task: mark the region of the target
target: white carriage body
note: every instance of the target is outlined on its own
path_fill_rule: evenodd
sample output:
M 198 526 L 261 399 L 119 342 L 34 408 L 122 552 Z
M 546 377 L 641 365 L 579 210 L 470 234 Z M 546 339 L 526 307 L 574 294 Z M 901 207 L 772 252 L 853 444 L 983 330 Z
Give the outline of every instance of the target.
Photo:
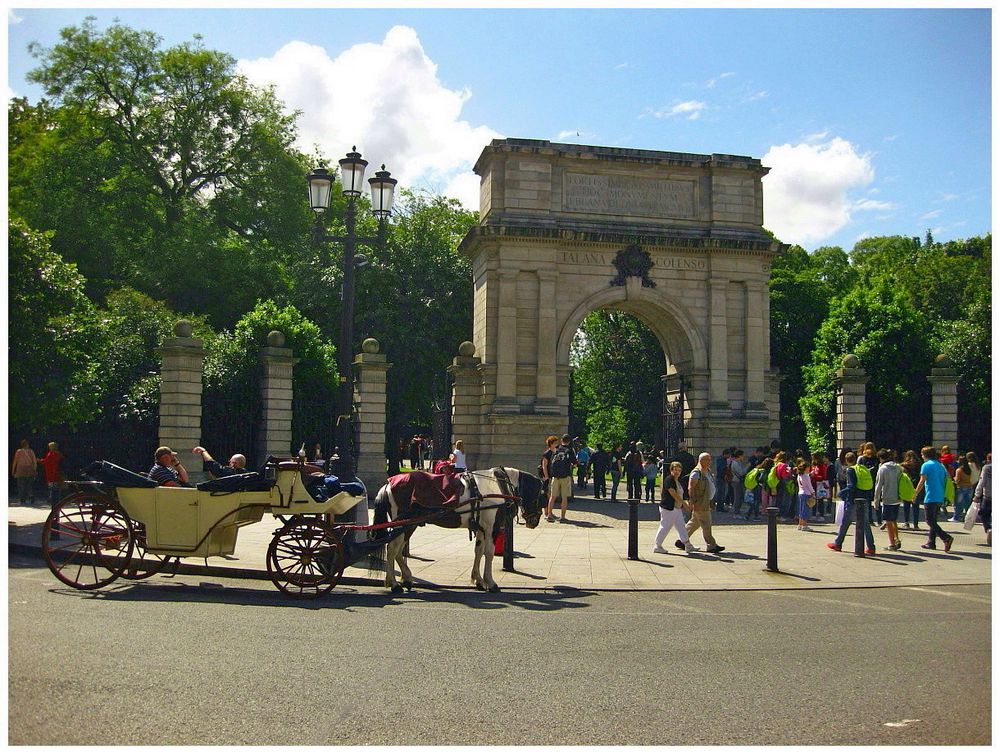
M 229 555 L 234 553 L 238 529 L 261 521 L 265 512 L 280 516 L 304 514 L 343 514 L 366 499 L 343 491 L 323 501 L 316 501 L 304 487 L 299 469 L 278 468 L 275 484 L 267 491 L 218 492 L 179 487 L 161 487 L 150 488 L 118 487 L 116 491 L 119 500 L 129 517 L 144 524 L 147 551 L 161 556 L 202 557 Z

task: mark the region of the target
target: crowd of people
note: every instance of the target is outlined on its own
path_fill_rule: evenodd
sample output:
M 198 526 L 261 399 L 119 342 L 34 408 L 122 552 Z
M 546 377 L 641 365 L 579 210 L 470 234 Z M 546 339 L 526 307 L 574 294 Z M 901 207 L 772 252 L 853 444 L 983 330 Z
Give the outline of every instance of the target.
M 844 449 L 832 461 L 825 452 L 787 451 L 776 442 L 755 448 L 749 455 L 741 448 L 727 447 L 714 459 L 706 452 L 696 460 L 683 442 L 671 457 L 655 447 L 646 448 L 643 442 L 618 443 L 607 449 L 599 442 L 593 449 L 575 437 L 549 435 L 537 470 L 547 491 L 546 520 L 564 522 L 573 493 L 572 475 L 576 474 L 576 489 L 585 491 L 592 479 L 594 499 L 618 500 L 621 481 L 625 480 L 625 498 L 659 503 L 662 521 L 654 543 L 654 552 L 664 552 L 663 541 L 671 527 L 683 532 L 674 545 L 688 552 L 695 552 L 689 535 L 702 528 L 709 551 L 721 551 L 711 535 L 711 512 L 760 521 L 769 507 L 777 507 L 780 522 L 795 524 L 798 531 L 810 531 L 814 524 L 834 522 L 838 531 L 830 549 L 840 550 L 850 526 L 859 520 L 857 505 L 861 504 L 862 535 L 867 555 L 876 552 L 872 524 L 887 534 L 886 550 L 900 550 L 899 529 L 919 531 L 922 517 L 928 536 L 924 549 L 936 549 L 938 539 L 948 551 L 953 541 L 937 522 L 951 507 L 949 522 L 980 522 L 991 543 L 991 453 L 982 466 L 976 452 L 952 453 L 948 446 L 899 451 L 864 442 L 855 450 Z M 554 517 L 555 504 L 560 503 L 560 518 Z M 610 476 L 610 497 L 606 485 Z

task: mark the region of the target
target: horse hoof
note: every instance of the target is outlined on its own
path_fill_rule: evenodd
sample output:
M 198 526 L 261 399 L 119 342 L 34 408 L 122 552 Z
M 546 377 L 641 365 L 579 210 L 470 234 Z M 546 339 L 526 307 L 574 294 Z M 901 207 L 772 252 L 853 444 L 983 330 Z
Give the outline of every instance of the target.
M 482 591 L 485 592 L 487 591 L 486 587 L 482 584 L 481 583 L 477 583 L 476 582 L 475 587 L 478 591 Z
M 501 592 L 501 590 L 499 586 L 495 584 L 490 587 L 488 591 L 491 593 L 497 593 Z
M 402 586 L 404 587 L 407 592 L 409 592 L 413 590 L 414 586 L 415 585 L 411 582 L 404 582 Z
M 390 590 L 392 594 L 398 594 L 403 592 L 404 591 L 403 587 L 397 584 L 397 585 L 392 586 Z

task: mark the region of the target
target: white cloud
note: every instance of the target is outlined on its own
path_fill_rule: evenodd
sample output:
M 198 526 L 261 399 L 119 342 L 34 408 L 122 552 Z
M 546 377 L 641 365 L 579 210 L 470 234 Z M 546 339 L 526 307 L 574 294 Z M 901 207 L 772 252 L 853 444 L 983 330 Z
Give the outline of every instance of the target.
M 744 97 L 743 103 L 747 103 L 756 101 L 767 97 L 769 93 L 765 90 L 760 90 Z
M 803 137 L 803 141 L 807 143 L 813 143 L 822 141 L 829 136 L 829 130 L 823 130 L 823 131 L 812 133 L 807 135 Z
M 855 146 L 838 136 L 824 143 L 787 144 L 772 146 L 762 159 L 763 164 L 771 168 L 770 174 L 763 179 L 765 225 L 783 241 L 802 245 L 827 239 L 851 220 L 851 210 L 857 208 L 848 195 L 850 191 L 867 186 L 874 180 L 874 170 L 871 163 L 871 154 L 859 154 Z
M 678 103 L 672 106 L 666 107 L 654 112 L 653 115 L 658 118 L 670 118 L 678 116 L 685 116 L 690 120 L 694 120 L 700 117 L 701 111 L 707 107 L 705 102 L 693 100 Z
M 942 210 L 938 209 L 937 210 L 933 210 L 923 214 L 924 215 L 919 216 L 918 220 L 927 220 L 935 218 L 942 214 Z
M 17 15 L 14 10 L 9 8 L 8 11 L 8 24 L 11 25 L 19 24 L 23 21 L 23 17 Z
M 953 193 L 941 192 L 940 197 L 942 201 L 953 201 L 959 198 L 959 195 Z
M 323 154 L 337 160 L 355 144 L 369 162 L 369 175 L 383 162 L 403 187 L 446 185 L 445 191 L 471 209 L 479 206 L 479 180 L 470 169 L 488 142 L 502 136 L 488 126 L 474 126 L 460 117 L 462 108 L 472 95 L 470 89 L 450 90 L 437 77 L 437 65 L 427 57 L 414 30 L 403 25 L 391 28 L 380 43 L 364 43 L 355 45 L 331 59 L 324 48 L 298 41 L 288 42 L 269 58 L 239 61 L 239 69 L 252 82 L 261 86 L 273 84 L 278 97 L 292 110 L 299 110 L 299 146 L 309 153 L 316 144 Z
M 708 80 L 705 84 L 706 88 L 714 88 L 717 82 L 721 80 L 735 75 L 735 72 L 723 72 L 718 76 L 714 78 Z
M 881 201 L 870 199 L 865 199 L 853 202 L 852 209 L 862 211 L 869 211 L 874 210 L 885 211 L 898 209 L 899 205 L 889 202 Z
M 631 63 L 624 62 L 619 64 L 615 65 L 615 70 L 619 70 L 626 69 L 631 67 Z

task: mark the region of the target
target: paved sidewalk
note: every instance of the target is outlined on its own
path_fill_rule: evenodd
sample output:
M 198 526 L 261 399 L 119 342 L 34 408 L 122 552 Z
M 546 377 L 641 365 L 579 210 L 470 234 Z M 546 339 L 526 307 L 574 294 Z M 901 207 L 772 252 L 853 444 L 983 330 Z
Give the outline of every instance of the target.
M 778 573 L 766 572 L 766 525 L 746 522 L 729 514 L 714 514 L 713 534 L 726 551 L 717 556 L 702 552 L 688 557 L 672 546 L 676 536 L 668 536 L 665 544 L 670 555 L 652 554 L 652 542 L 659 523 L 656 505 L 640 504 L 639 561 L 627 560 L 627 505 L 578 496 L 570 508 L 568 523 L 541 523 L 534 531 L 518 524 L 514 532 L 515 572 L 503 572 L 501 557 L 494 559 L 494 578 L 500 586 L 520 589 L 701 590 L 827 588 L 991 583 L 991 554 L 981 525 L 967 533 L 960 524 L 942 524 L 956 539 L 951 552 L 922 550 L 919 545 L 926 541 L 926 526 L 920 532 L 900 531 L 904 549 L 894 552 L 881 549 L 888 543 L 885 533 L 875 529 L 877 556 L 853 557 L 853 533 L 848 535 L 843 552 L 836 553 L 825 546 L 834 536 L 834 523 L 813 525 L 812 532 L 798 532 L 794 525 L 778 524 Z M 417 530 L 411 541 L 409 563 L 418 585 L 423 582 L 443 587 L 470 587 L 473 546 L 466 531 L 426 526 Z M 233 557 L 183 560 L 185 572 L 267 579 L 265 557 L 267 546 L 280 522 L 267 515 L 261 523 L 241 529 Z M 9 506 L 9 547 L 22 551 L 40 551 L 41 530 L 48 508 Z M 362 564 L 345 569 L 345 583 L 380 584 Z M 704 540 L 696 533 L 692 541 L 704 550 Z

